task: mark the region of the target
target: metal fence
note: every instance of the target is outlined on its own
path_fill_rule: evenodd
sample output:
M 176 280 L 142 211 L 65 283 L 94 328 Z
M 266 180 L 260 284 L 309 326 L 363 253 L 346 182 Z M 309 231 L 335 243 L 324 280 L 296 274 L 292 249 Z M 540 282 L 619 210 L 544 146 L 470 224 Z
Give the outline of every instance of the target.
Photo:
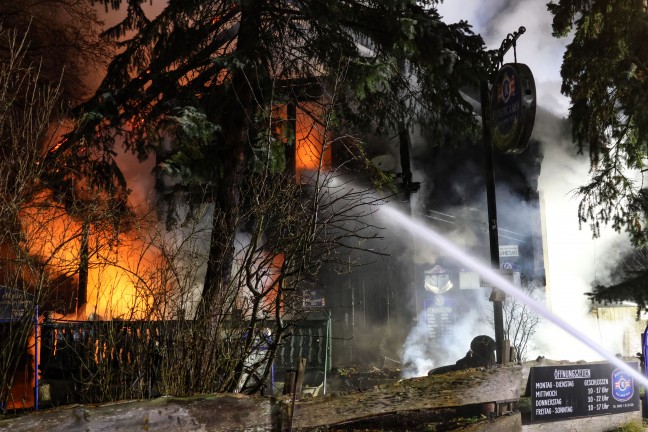
M 40 363 L 39 367 L 41 379 L 45 381 L 67 381 L 72 392 L 79 393 L 83 383 L 87 383 L 98 373 L 118 377 L 120 382 L 137 382 L 141 393 L 129 396 L 154 397 L 156 382 L 162 354 L 165 350 L 172 350 L 179 332 L 186 331 L 190 324 L 186 321 L 79 321 L 75 322 L 46 322 L 41 324 Z M 300 358 L 307 358 L 307 371 L 314 380 L 324 380 L 330 368 L 330 320 L 308 320 L 293 323 L 287 335 L 281 340 L 276 353 L 270 381 L 282 380 L 286 371 L 295 368 Z M 85 397 L 92 399 L 92 394 Z M 82 390 L 87 393 L 88 388 Z

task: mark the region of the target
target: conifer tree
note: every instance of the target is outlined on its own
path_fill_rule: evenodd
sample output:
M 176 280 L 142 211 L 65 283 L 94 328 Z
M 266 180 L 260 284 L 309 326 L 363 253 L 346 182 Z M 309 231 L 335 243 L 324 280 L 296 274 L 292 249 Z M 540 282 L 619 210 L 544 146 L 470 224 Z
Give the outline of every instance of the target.
M 618 231 L 627 230 L 635 244 L 642 246 L 648 244 L 648 203 L 642 174 L 646 167 L 648 151 L 648 96 L 646 82 L 648 75 L 648 52 L 645 41 L 648 36 L 648 6 L 644 0 L 592 0 L 562 0 L 547 4 L 552 15 L 554 36 L 563 37 L 573 34 L 573 41 L 567 46 L 561 71 L 563 82 L 561 91 L 571 99 L 570 114 L 574 139 L 580 151 L 588 149 L 591 163 L 591 175 L 588 183 L 578 188 L 577 192 L 581 199 L 578 212 L 581 223 L 589 223 L 595 236 L 599 234 L 601 226 L 610 225 Z
M 79 125 L 66 142 L 47 156 L 59 166 L 50 183 L 54 184 L 79 175 L 116 192 L 126 186 L 112 155 L 119 136 L 126 149 L 144 158 L 157 153 L 159 169 L 174 173 L 176 190 L 186 202 L 213 203 L 214 209 L 211 244 L 202 301 L 207 309 L 220 288 L 228 283 L 234 251 L 233 235 L 240 226 L 239 214 L 242 204 L 239 186 L 258 165 L 259 155 L 265 153 L 264 168 L 279 172 L 287 168 L 285 146 L 264 147 L 264 132 L 274 127 L 270 114 L 275 106 L 322 98 L 332 84 L 328 77 L 344 75 L 344 80 L 337 80 L 333 117 L 338 128 L 390 133 L 417 121 L 434 130 L 464 132 L 475 126 L 471 108 L 463 99 L 459 89 L 479 81 L 486 62 L 482 39 L 472 33 L 467 23 L 445 24 L 435 9 L 436 1 L 388 0 L 375 1 L 215 0 L 170 0 L 156 17 L 147 17 L 142 8 L 142 0 L 103 0 L 107 6 L 128 8 L 125 20 L 105 32 L 106 37 L 120 39 L 120 52 L 111 63 L 106 76 L 93 98 L 77 109 Z M 94 155 L 92 164 L 75 163 L 81 149 Z M 171 144 L 161 145 L 171 133 Z M 406 68 L 398 67 L 405 60 Z
M 580 0 L 561 0 L 549 3 L 548 8 L 554 16 L 553 26 L 554 36 L 563 37 L 573 34 L 573 40 L 567 47 L 561 72 L 563 80 L 562 92 L 571 98 L 570 118 L 572 122 L 574 140 L 582 151 L 588 148 L 591 162 L 591 175 L 588 183 L 578 188 L 577 192 L 580 196 L 579 215 L 581 223 L 589 223 L 595 236 L 599 234 L 601 226 L 610 225 L 618 231 L 626 230 L 637 249 L 624 259 L 617 275 L 620 280 L 608 286 L 596 285 L 588 295 L 591 300 L 603 303 L 633 301 L 638 305 L 637 314 L 646 310 L 646 283 L 648 275 L 644 249 L 648 242 L 648 197 L 643 179 L 648 159 L 648 94 L 646 84 L 648 77 L 648 50 L 644 42 L 648 36 L 648 5 L 645 0 L 584 1 Z
M 99 30 L 101 23 L 97 17 L 97 12 L 89 2 L 76 0 L 49 0 L 45 2 L 38 0 L 14 0 L 0 3 L 0 24 L 5 31 L 11 31 L 26 37 L 25 60 L 39 68 L 39 79 L 43 84 L 60 83 L 64 101 L 70 104 L 77 104 L 89 96 L 89 84 L 90 76 L 98 71 L 108 61 L 112 46 L 99 38 Z M 11 47 L 4 41 L 0 41 L 0 61 L 10 61 Z

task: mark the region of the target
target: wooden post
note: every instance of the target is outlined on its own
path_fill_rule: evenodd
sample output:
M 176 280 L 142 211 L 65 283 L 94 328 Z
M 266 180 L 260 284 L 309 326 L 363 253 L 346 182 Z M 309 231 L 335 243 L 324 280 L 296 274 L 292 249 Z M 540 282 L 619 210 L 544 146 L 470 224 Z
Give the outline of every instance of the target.
M 514 362 L 516 363 L 518 362 L 517 349 L 515 346 L 511 346 L 510 349 L 510 353 L 509 358 L 510 356 L 510 362 Z
M 291 388 L 292 399 L 289 411 L 289 432 L 293 431 L 292 430 L 292 424 L 294 413 L 295 402 L 297 398 L 297 395 L 301 395 L 303 384 L 305 371 L 307 360 L 305 357 L 300 357 L 298 361 L 297 367 L 297 371 L 291 371 L 286 373 L 286 382 L 284 386 L 284 394 L 286 394 L 285 390 L 289 380 L 289 373 L 290 375 L 290 381 L 292 384 Z
M 285 374 L 284 383 L 283 394 L 286 395 L 293 394 L 295 391 L 296 375 L 296 371 L 292 370 L 288 370 Z
M 506 364 L 510 363 L 511 360 L 510 355 L 510 340 L 506 339 L 504 341 L 503 339 L 502 354 L 502 364 Z
M 297 368 L 296 370 L 288 370 L 285 374 L 283 395 L 287 395 L 291 394 L 296 395 L 300 395 L 302 390 L 307 359 L 301 356 L 298 361 Z
M 307 362 L 307 359 L 301 356 L 298 361 L 296 376 L 295 381 L 295 395 L 301 395 L 304 379 L 305 370 Z

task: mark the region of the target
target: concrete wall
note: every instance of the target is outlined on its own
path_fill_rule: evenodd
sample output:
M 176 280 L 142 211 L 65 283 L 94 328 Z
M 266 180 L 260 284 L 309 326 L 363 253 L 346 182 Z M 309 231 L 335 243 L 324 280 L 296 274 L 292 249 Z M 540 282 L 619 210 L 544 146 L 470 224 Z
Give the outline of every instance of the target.
M 641 342 L 641 337 L 648 323 L 643 317 L 638 322 L 636 319 L 636 306 L 605 305 L 596 307 L 591 311 L 591 316 L 599 320 L 599 325 L 605 330 L 606 326 L 612 328 L 618 328 L 623 325 L 622 343 L 622 347 L 619 352 L 624 356 L 633 356 L 642 351 Z

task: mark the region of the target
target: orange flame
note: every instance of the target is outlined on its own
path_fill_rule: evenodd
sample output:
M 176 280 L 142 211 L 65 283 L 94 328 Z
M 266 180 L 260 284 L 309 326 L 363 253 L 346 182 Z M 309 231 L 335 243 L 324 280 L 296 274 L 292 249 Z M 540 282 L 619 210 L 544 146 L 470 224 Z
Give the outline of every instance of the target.
M 323 109 L 320 105 L 313 103 L 303 103 L 299 105 L 306 109 L 297 109 L 295 138 L 296 144 L 295 156 L 297 180 L 302 181 L 312 177 L 314 171 L 317 171 L 330 169 L 331 163 L 331 149 L 324 129 L 324 125 L 320 122 L 323 117 Z
M 19 368 L 14 376 L 13 384 L 10 390 L 11 394 L 7 402 L 6 408 L 8 411 L 34 407 L 34 386 L 35 382 L 33 362 L 28 360 L 23 366 Z M 33 332 L 29 338 L 27 352 L 29 359 L 32 359 L 35 354 L 34 335 Z
M 109 234 L 91 227 L 89 238 L 88 287 L 86 307 L 66 317 L 72 319 L 86 319 L 93 314 L 95 318 L 110 319 L 114 318 L 129 319 L 139 319 L 144 318 L 151 305 L 154 288 L 150 279 L 160 262 L 160 255 L 159 251 L 139 238 L 127 233 L 122 233 L 114 238 L 109 238 Z M 44 193 L 32 206 L 23 210 L 21 217 L 25 234 L 24 246 L 30 254 L 38 257 L 55 276 L 63 276 L 74 279 L 78 276 L 81 260 L 81 240 L 83 233 L 82 224 L 72 219 L 63 208 L 48 203 L 52 201 Z
M 322 105 L 313 102 L 301 102 L 296 108 L 294 123 L 295 156 L 294 167 L 297 181 L 307 183 L 316 172 L 330 169 L 332 161 L 331 149 L 328 140 L 328 133 L 322 121 L 324 112 Z M 277 136 L 282 137 L 285 144 L 289 144 L 288 132 L 292 129 L 289 125 L 288 110 L 286 105 L 273 106 L 271 114 L 272 118 L 273 131 Z
M 263 280 L 263 289 L 266 294 L 265 295 L 262 302 L 262 309 L 270 316 L 274 316 L 276 312 L 277 298 L 280 287 L 277 282 L 284 262 L 285 256 L 284 254 L 278 254 L 273 257 L 272 262 L 268 264 L 266 279 Z M 280 299 L 280 314 L 284 315 L 284 304 L 283 299 Z

